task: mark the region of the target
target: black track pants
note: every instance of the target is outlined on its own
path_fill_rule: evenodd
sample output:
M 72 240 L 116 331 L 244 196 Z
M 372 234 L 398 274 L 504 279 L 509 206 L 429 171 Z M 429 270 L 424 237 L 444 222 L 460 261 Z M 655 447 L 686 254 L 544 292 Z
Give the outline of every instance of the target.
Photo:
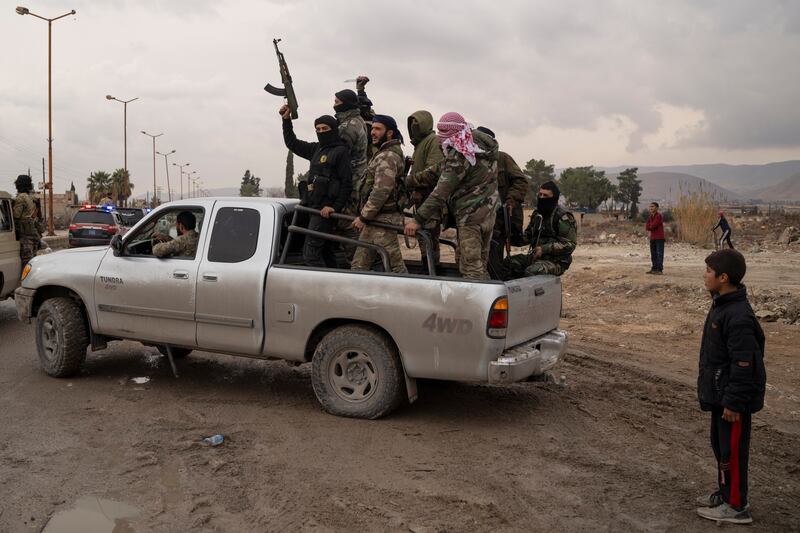
M 727 422 L 722 419 L 723 407 L 717 407 L 711 413 L 711 442 L 718 466 L 718 479 L 719 489 L 725 502 L 737 509 L 742 509 L 747 505 L 749 452 L 751 429 L 751 413 L 740 413 L 740 420 L 734 423 Z

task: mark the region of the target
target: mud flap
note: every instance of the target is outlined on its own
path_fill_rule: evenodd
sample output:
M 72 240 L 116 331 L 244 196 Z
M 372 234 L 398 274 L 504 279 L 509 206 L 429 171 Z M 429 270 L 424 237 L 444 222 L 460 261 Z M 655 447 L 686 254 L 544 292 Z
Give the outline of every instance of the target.
M 404 374 L 406 387 L 409 403 L 410 404 L 414 403 L 418 398 L 418 391 L 417 382 L 416 378 L 410 378 L 404 369 Z

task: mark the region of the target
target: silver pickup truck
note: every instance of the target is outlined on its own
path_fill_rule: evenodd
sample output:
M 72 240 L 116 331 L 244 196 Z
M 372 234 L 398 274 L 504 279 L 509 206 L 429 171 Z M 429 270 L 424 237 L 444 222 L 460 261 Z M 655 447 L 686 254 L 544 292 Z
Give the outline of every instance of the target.
M 193 350 L 312 364 L 312 386 L 324 409 L 336 415 L 367 418 L 381 418 L 406 400 L 413 402 L 417 395 L 416 378 L 505 383 L 541 376 L 558 362 L 566 349 L 568 334 L 558 329 L 561 306 L 561 279 L 553 276 L 531 277 L 508 282 L 463 280 L 454 264 L 444 264 L 430 276 L 418 261 L 407 261 L 409 275 L 382 271 L 356 272 L 345 269 L 306 267 L 302 261 L 302 241 L 307 233 L 297 218 L 304 213 L 295 200 L 252 198 L 201 198 L 163 204 L 109 246 L 66 250 L 33 259 L 24 272 L 21 287 L 14 292 L 20 320 L 36 318 L 35 339 L 41 366 L 49 374 L 60 378 L 76 374 L 89 348 L 102 350 L 110 340 L 131 339 L 155 347 L 171 358 L 186 356 Z M 189 211 L 195 218 L 199 239 L 195 255 L 158 258 L 153 255 L 153 233 L 168 232 L 175 238 L 178 213 Z

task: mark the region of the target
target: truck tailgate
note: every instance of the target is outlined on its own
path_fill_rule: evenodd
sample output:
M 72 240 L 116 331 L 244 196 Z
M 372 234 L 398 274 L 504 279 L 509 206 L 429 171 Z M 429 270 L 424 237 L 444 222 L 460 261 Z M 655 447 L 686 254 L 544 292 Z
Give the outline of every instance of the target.
M 509 348 L 544 334 L 558 327 L 561 310 L 561 281 L 559 277 L 548 275 L 526 277 L 506 282 L 508 293 L 509 308 L 508 315 L 508 326 L 506 334 L 506 347 Z

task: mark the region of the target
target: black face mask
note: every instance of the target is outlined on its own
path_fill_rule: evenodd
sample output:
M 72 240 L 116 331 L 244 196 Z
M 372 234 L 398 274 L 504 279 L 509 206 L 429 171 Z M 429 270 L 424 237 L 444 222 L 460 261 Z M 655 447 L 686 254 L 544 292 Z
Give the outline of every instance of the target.
M 415 120 L 408 120 L 408 129 L 412 144 L 416 144 L 420 139 L 421 135 L 419 123 Z
M 321 146 L 327 146 L 338 140 L 339 136 L 338 131 L 333 130 L 326 132 L 317 132 L 317 137 L 319 142 Z
M 558 204 L 558 199 L 554 197 L 545 198 L 539 197 L 537 199 L 537 210 L 544 214 L 548 214 L 552 212 L 556 208 Z
M 354 109 L 357 107 L 351 104 L 350 104 L 344 103 L 332 106 L 337 113 L 343 112 Z

